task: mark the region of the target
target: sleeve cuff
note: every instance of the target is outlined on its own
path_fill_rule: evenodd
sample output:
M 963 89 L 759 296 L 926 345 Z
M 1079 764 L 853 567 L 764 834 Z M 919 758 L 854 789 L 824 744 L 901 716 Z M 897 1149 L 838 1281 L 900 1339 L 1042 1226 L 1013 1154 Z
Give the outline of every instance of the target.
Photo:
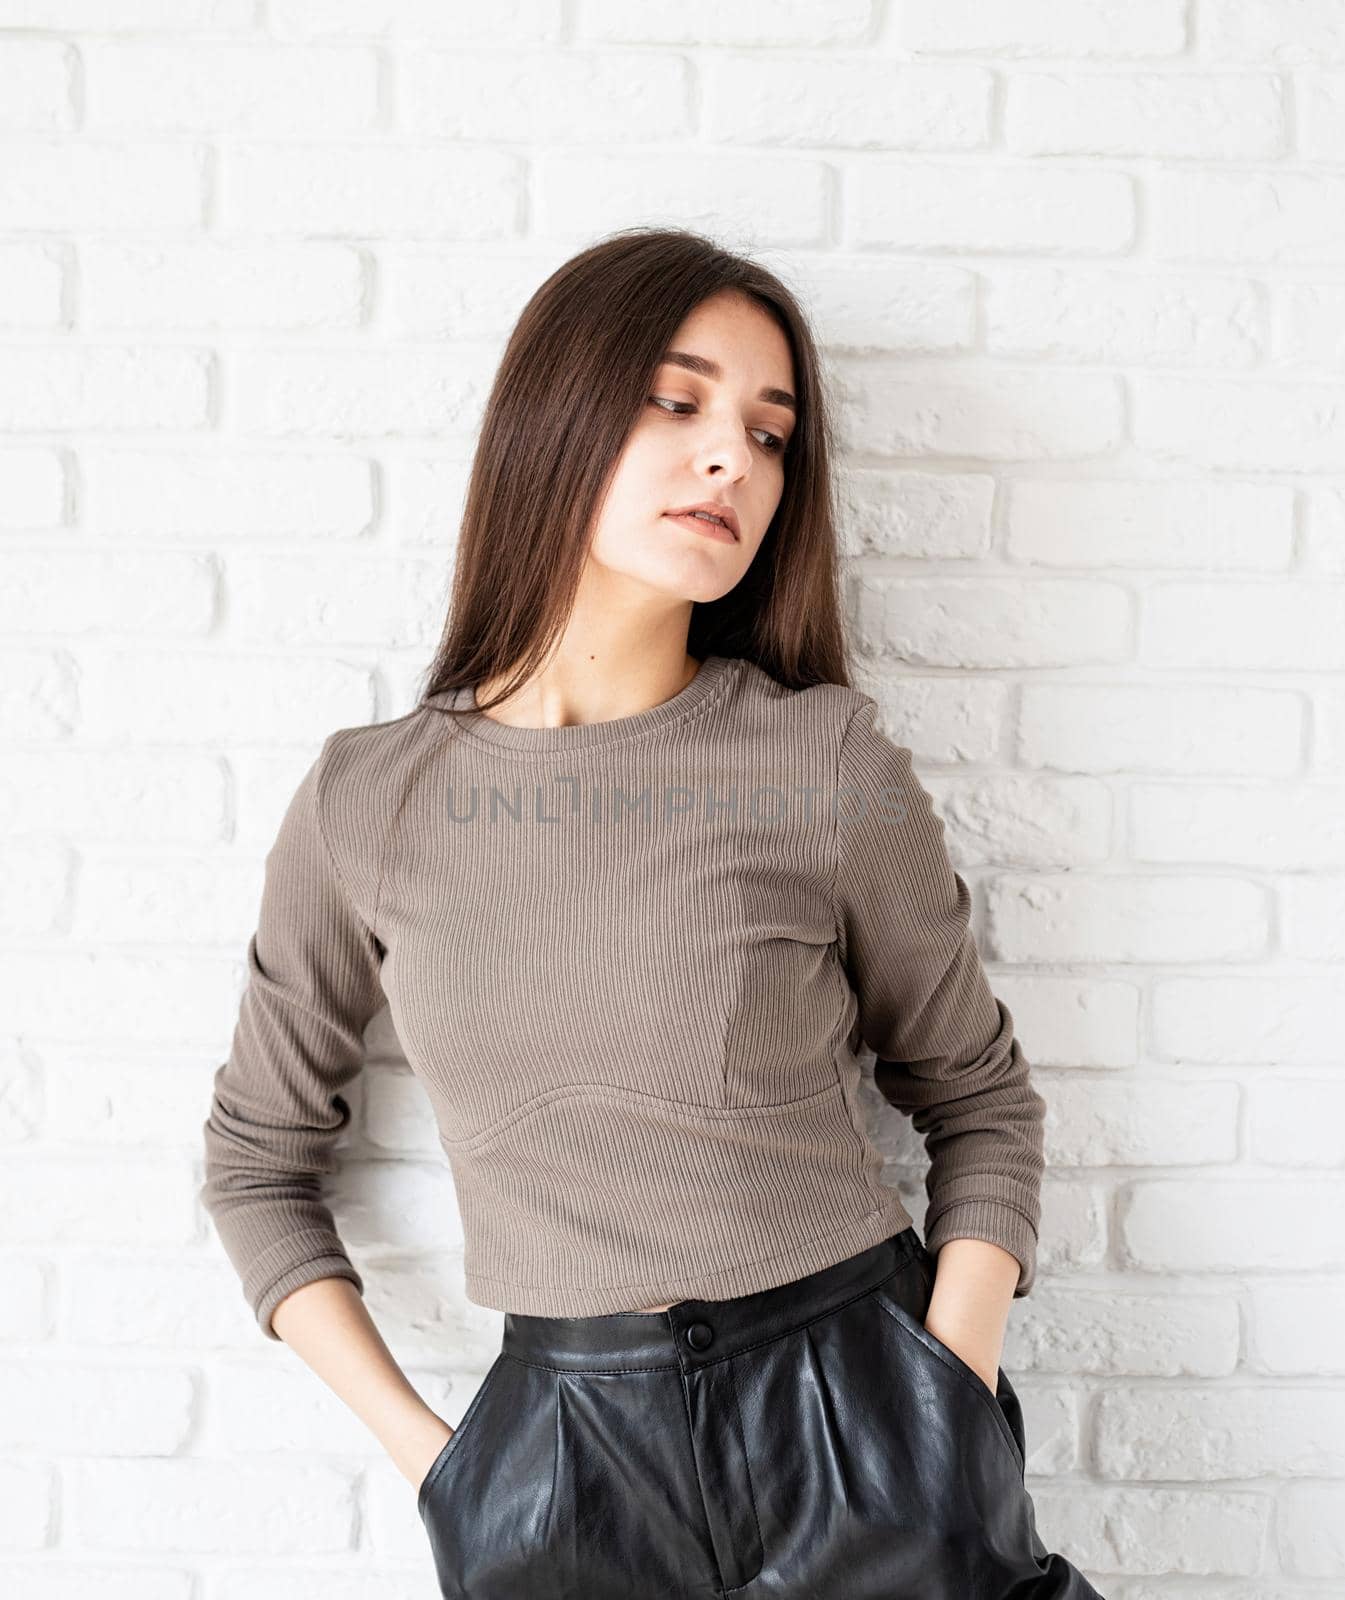
M 978 1238 L 999 1246 L 1017 1258 L 1020 1266 L 1019 1280 L 1014 1290 L 1014 1298 L 1023 1298 L 1029 1294 L 1035 1283 L 1038 1232 L 1031 1220 L 1018 1209 L 993 1200 L 964 1200 L 948 1206 L 937 1214 L 931 1224 L 927 1216 L 925 1227 L 925 1248 L 934 1256 L 952 1238 Z
M 346 1278 L 364 1295 L 363 1279 L 341 1246 L 325 1233 L 309 1231 L 288 1236 L 253 1264 L 246 1292 L 262 1332 L 270 1339 L 280 1342 L 280 1337 L 271 1326 L 271 1314 L 285 1297 L 307 1283 L 330 1277 Z

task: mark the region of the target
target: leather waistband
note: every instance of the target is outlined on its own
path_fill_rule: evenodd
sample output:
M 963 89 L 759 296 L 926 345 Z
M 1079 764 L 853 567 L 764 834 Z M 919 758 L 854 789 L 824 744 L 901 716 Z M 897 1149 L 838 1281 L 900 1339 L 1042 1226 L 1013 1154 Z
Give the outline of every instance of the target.
M 629 1371 L 673 1367 L 691 1370 L 712 1364 L 785 1335 L 863 1295 L 899 1271 L 923 1248 L 913 1225 L 848 1258 L 783 1285 L 723 1300 L 683 1299 L 662 1312 L 627 1312 L 584 1317 L 560 1317 L 505 1313 L 501 1353 L 521 1361 L 564 1371 Z

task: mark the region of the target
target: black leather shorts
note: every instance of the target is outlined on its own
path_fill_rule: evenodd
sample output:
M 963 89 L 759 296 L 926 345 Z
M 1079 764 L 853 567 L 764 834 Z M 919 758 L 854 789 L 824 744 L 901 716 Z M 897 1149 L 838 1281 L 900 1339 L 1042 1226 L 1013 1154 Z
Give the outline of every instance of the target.
M 719 1301 L 683 1300 L 664 1312 L 570 1318 L 507 1314 L 499 1354 L 419 1489 L 418 1507 L 429 1537 L 441 1595 L 466 1600 L 702 1600 L 729 1595 L 751 1600 L 1101 1600 L 1081 1573 L 1040 1541 L 1024 1479 L 1025 1435 L 1019 1399 L 1001 1368 L 995 1395 L 960 1357 L 923 1327 L 934 1279 L 933 1261 L 913 1226 L 855 1256 L 776 1288 Z

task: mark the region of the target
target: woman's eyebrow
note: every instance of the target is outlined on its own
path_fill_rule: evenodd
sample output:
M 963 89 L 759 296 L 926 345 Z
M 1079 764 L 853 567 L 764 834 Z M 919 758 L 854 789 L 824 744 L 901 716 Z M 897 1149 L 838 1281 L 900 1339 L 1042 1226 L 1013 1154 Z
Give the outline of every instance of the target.
M 722 377 L 722 369 L 719 364 L 708 358 L 684 351 L 667 350 L 662 357 L 665 363 L 676 365 L 716 381 Z M 768 386 L 759 391 L 759 399 L 796 411 L 797 407 L 795 396 L 787 390 Z

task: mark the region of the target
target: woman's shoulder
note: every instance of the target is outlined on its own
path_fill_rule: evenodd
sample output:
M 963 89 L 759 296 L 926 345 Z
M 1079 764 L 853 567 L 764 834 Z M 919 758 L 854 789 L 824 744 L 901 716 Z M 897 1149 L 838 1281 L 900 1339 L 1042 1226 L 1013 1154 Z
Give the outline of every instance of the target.
M 746 693 L 758 703 L 764 741 L 774 750 L 791 750 L 816 770 L 834 774 L 837 782 L 865 794 L 902 795 L 924 806 L 929 798 L 913 766 L 913 750 L 886 730 L 883 708 L 876 696 L 855 685 L 823 682 L 797 688 L 786 686 L 759 667 L 748 664 Z
M 867 709 L 870 721 L 879 711 L 875 698 L 855 686 L 825 681 L 798 687 L 783 683 L 754 661 L 742 657 L 741 688 L 745 697 L 805 732 L 842 734 L 859 711 Z
M 423 702 L 407 712 L 383 721 L 343 725 L 326 733 L 314 764 L 317 807 L 324 826 L 336 837 L 357 837 L 370 831 L 370 824 L 395 815 L 416 772 L 424 765 L 419 758 L 434 737 L 433 719 L 426 716 Z
M 385 720 L 345 725 L 332 729 L 324 738 L 321 758 L 334 769 L 358 769 L 368 774 L 389 767 L 397 758 L 413 754 L 423 743 L 432 724 L 425 711 L 425 702 L 421 701 L 409 711 Z

